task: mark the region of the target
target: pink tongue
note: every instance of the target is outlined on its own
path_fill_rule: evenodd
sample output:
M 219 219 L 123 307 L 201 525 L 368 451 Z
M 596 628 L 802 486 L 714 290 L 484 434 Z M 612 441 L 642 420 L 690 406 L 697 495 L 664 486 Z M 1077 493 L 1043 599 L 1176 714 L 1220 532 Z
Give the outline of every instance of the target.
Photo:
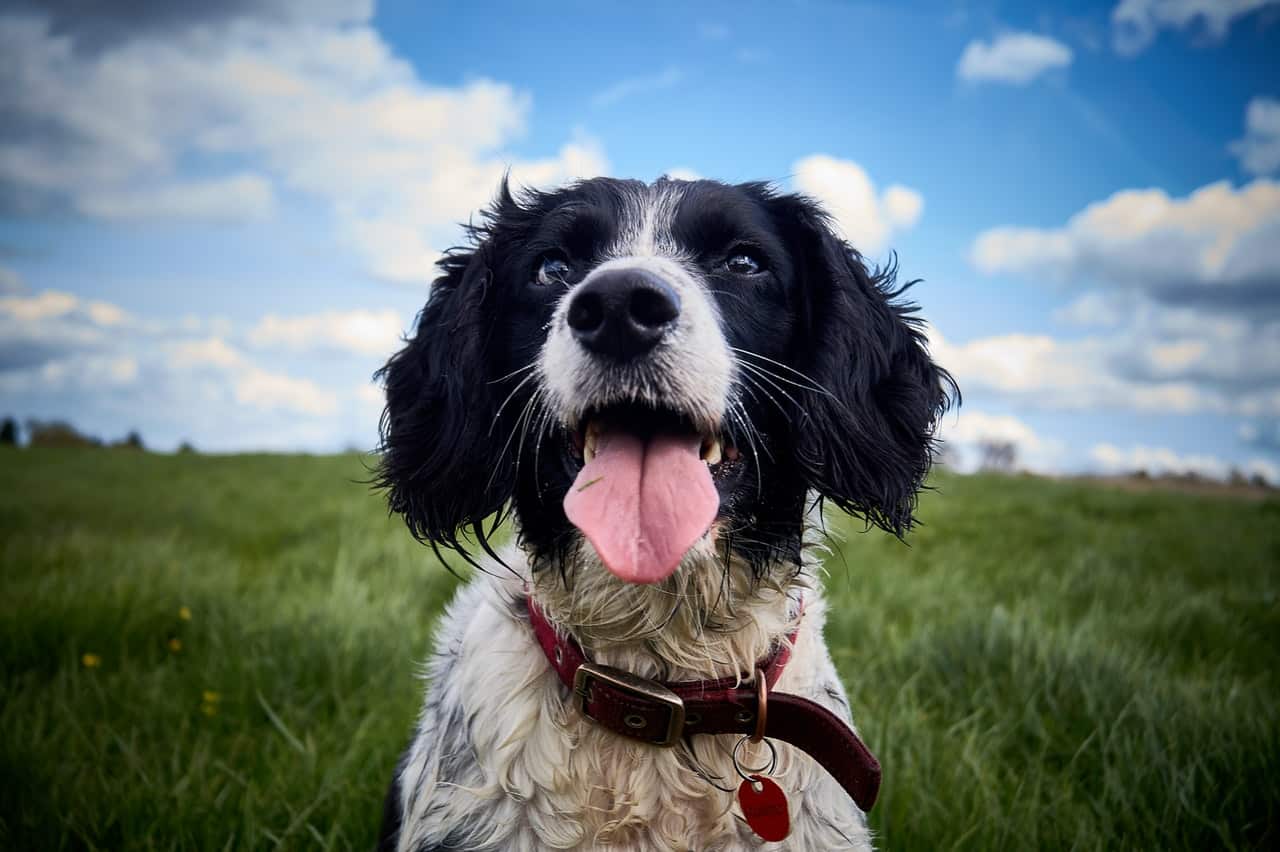
M 567 517 L 589 538 L 608 570 L 626 582 L 651 583 L 667 578 L 676 570 L 685 553 L 706 532 L 718 513 L 719 498 L 707 465 L 700 458 L 700 437 L 659 435 L 647 440 L 619 431 L 601 431 L 594 458 L 583 467 L 563 501 Z

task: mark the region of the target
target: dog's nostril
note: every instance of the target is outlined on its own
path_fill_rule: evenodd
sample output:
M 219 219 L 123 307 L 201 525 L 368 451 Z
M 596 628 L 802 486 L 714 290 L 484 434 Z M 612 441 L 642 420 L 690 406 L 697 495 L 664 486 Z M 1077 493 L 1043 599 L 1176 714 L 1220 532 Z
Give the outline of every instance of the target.
M 591 274 L 570 298 L 565 315 L 565 322 L 580 345 L 592 353 L 620 363 L 640 358 L 655 348 L 672 328 L 680 314 L 680 298 L 676 290 L 658 276 L 643 269 L 615 268 Z
M 603 300 L 599 294 L 592 292 L 582 292 L 575 297 L 569 307 L 566 319 L 571 328 L 579 332 L 589 332 L 600 328 L 604 320 L 604 307 Z
M 679 308 L 672 296 L 664 290 L 644 288 L 635 290 L 632 294 L 629 305 L 629 312 L 632 320 L 642 327 L 653 328 L 665 325 L 679 316 Z

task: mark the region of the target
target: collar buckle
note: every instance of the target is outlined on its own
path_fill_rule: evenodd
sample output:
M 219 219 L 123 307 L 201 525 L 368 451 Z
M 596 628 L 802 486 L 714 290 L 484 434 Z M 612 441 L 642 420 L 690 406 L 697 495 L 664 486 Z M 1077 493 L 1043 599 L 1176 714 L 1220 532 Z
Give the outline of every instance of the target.
M 666 686 L 624 670 L 591 662 L 583 662 L 574 674 L 574 692 L 576 704 L 582 715 L 615 731 L 654 745 L 669 748 L 674 746 L 681 740 L 685 719 L 685 706 L 680 696 Z M 633 713 L 623 718 L 625 727 L 615 727 L 592 715 L 588 708 L 592 700 L 592 686 L 598 683 L 622 693 L 629 698 L 656 705 L 667 713 L 664 735 L 659 738 L 644 735 L 641 730 L 649 726 L 649 719 L 644 715 Z

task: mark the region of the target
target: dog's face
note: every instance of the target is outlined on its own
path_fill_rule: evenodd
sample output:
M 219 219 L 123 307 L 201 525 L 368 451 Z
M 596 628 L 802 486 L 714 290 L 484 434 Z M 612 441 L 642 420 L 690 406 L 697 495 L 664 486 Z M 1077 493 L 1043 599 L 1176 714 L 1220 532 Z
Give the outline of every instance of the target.
M 513 507 L 536 571 L 589 544 L 604 567 L 626 583 L 654 583 L 713 554 L 734 555 L 758 573 L 798 564 L 806 496 L 810 491 L 898 535 L 911 525 L 916 496 L 931 463 L 934 426 L 955 388 L 947 374 L 931 362 L 909 308 L 893 303 L 892 274 L 871 274 L 811 201 L 754 184 L 593 179 L 562 190 L 514 197 L 504 188 L 473 234 L 474 246 L 447 255 L 412 340 L 387 363 L 381 482 L 416 536 L 436 546 L 460 548 L 469 536 L 488 549 L 483 520 Z

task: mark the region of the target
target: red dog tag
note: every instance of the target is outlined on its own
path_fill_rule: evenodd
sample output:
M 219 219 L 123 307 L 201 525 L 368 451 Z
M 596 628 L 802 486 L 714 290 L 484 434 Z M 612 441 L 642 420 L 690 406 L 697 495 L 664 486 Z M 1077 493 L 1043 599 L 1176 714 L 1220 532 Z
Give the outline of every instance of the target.
M 746 821 L 753 832 L 765 841 L 780 841 L 788 836 L 790 828 L 788 805 L 785 795 L 779 786 L 767 777 L 752 774 L 749 780 L 744 780 L 738 790 L 738 800 Z M 756 784 L 760 785 L 759 792 L 755 788 Z

